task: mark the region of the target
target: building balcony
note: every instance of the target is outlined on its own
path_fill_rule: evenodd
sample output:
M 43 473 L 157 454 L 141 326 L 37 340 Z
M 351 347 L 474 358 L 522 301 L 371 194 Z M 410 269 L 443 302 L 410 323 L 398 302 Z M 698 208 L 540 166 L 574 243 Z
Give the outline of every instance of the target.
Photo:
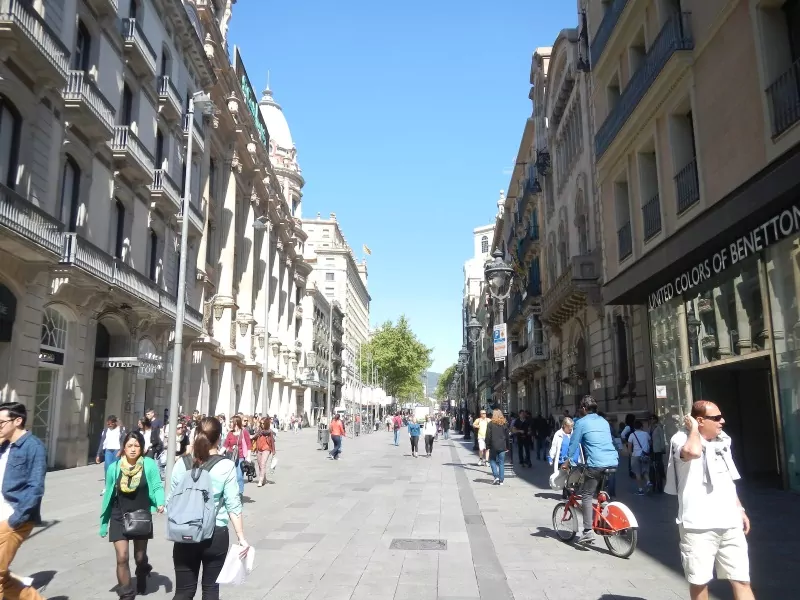
M 167 121 L 171 123 L 177 123 L 182 117 L 184 109 L 180 94 L 169 76 L 159 76 L 157 80 L 158 108 L 159 114 Z
M 0 237 L 0 248 L 17 257 L 29 262 L 41 261 L 44 254 L 56 261 L 61 251 L 64 224 L 7 186 L 0 183 L 0 230 L 4 233 Z
M 600 253 L 596 251 L 594 253 L 572 257 L 565 270 L 545 293 L 542 299 L 542 320 L 554 326 L 560 326 L 564 324 L 588 304 L 600 305 L 600 288 L 601 264 Z
M 521 240 L 520 249 L 520 261 L 524 264 L 528 264 L 540 250 L 540 232 L 538 224 L 535 224 L 528 228 L 525 237 Z
M 150 187 L 151 199 L 157 209 L 165 216 L 170 216 L 179 214 L 181 209 L 181 196 L 179 188 L 166 170 L 162 169 L 156 169 L 153 174 L 153 181 Z
M 109 16 L 116 17 L 119 11 L 118 0 L 83 0 L 98 16 Z
M 193 133 L 193 153 L 201 154 L 204 152 L 205 140 L 205 134 L 202 125 L 198 124 L 195 119 L 194 126 L 192 129 Z M 188 139 L 190 126 L 188 114 L 184 114 L 182 123 L 184 141 L 188 144 Z
M 788 70 L 783 73 L 766 89 L 766 93 L 770 111 L 773 139 L 778 137 L 800 120 L 800 72 L 800 59 L 791 65 Z
M 690 13 L 676 13 L 668 19 L 652 44 L 643 61 L 626 86 L 595 136 L 595 145 L 597 160 L 601 158 L 617 137 L 623 127 L 630 119 L 671 59 L 677 53 L 691 51 L 694 47 L 690 26 Z
M 115 126 L 111 147 L 114 160 L 119 171 L 131 181 L 146 185 L 153 181 L 154 173 L 154 158 L 152 154 L 141 142 L 129 126 Z
M 189 201 L 189 233 L 190 237 L 194 236 L 198 237 L 202 236 L 205 228 L 205 218 L 200 209 L 196 206 L 195 202 Z M 179 222 L 182 217 L 182 213 L 179 216 Z
M 643 215 L 644 235 L 644 240 L 648 241 L 660 232 L 662 228 L 661 216 L 660 197 L 657 192 L 654 197 L 644 204 L 642 208 Z
M 543 343 L 532 343 L 524 350 L 514 355 L 511 361 L 510 367 L 511 379 L 514 380 L 520 379 L 533 371 L 544 366 L 544 362 L 548 357 L 549 350 L 547 345 Z
M 632 254 L 632 235 L 631 222 L 627 221 L 623 226 L 618 229 L 618 259 L 620 263 L 622 262 Z
M 677 212 L 679 215 L 698 202 L 700 198 L 696 156 L 675 175 L 675 179 L 677 203 Z
M 66 84 L 70 52 L 60 39 L 59 35 L 46 23 L 44 18 L 34 9 L 31 0 L 0 0 L 0 45 L 7 49 L 28 76 L 52 82 L 54 87 L 61 88 Z
M 137 19 L 131 18 L 125 18 L 121 20 L 121 33 L 123 40 L 125 57 L 132 70 L 140 76 L 144 78 L 155 78 L 156 74 L 157 54 L 146 37 Z
M 602 20 L 595 33 L 590 46 L 590 56 L 592 66 L 596 65 L 609 41 L 624 10 L 630 0 L 613 0 L 607 10 Z
M 67 83 L 63 93 L 66 120 L 72 125 L 78 128 L 90 139 L 107 141 L 112 138 L 114 131 L 115 110 L 96 85 L 87 75 L 84 71 L 74 70 L 69 72 Z

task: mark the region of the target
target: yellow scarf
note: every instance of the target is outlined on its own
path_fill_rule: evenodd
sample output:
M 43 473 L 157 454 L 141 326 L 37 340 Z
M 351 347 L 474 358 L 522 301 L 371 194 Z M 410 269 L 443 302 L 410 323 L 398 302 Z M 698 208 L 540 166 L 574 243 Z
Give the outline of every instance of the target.
M 129 465 L 125 458 L 119 460 L 121 476 L 120 483 L 120 491 L 127 494 L 134 493 L 140 484 L 143 472 L 143 458 L 139 458 L 137 462 L 133 465 Z

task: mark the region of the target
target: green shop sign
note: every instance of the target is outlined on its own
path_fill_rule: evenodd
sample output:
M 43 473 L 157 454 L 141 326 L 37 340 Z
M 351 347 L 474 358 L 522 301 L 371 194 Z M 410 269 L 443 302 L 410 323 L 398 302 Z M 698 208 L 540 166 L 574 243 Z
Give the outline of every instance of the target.
M 261 142 L 264 148 L 268 150 L 269 139 L 269 135 L 267 127 L 260 112 L 257 98 L 248 76 L 240 53 L 238 47 L 234 47 L 235 63 L 234 67 L 243 94 L 244 100 L 253 119 Z

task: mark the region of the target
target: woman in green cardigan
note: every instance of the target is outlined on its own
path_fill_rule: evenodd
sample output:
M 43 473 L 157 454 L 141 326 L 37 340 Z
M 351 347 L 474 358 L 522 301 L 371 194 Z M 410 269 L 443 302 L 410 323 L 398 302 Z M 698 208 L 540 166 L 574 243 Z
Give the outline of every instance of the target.
M 158 465 L 154 459 L 143 456 L 144 438 L 139 431 L 131 431 L 123 438 L 122 457 L 110 466 L 107 471 L 105 491 L 103 497 L 100 524 L 100 537 L 109 536 L 109 541 L 113 543 L 116 554 L 116 571 L 118 582 L 117 592 L 122 600 L 133 600 L 137 592 L 144 595 L 148 576 L 153 568 L 148 564 L 147 551 L 148 541 L 153 538 L 151 526 L 149 535 L 134 536 L 124 533 L 124 514 L 140 510 L 163 513 L 164 507 L 164 490 Z M 137 591 L 132 588 L 129 561 L 129 544 L 132 540 L 136 567 Z

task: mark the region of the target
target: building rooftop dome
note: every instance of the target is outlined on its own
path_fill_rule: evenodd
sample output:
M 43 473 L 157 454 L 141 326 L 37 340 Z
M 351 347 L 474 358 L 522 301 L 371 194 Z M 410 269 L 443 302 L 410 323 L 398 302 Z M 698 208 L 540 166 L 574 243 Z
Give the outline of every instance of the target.
M 289 127 L 287 121 L 280 105 L 275 101 L 271 90 L 268 83 L 267 88 L 263 90 L 261 99 L 259 103 L 260 110 L 268 129 L 270 137 L 277 145 L 280 148 L 287 151 L 293 149 L 294 145 Z

